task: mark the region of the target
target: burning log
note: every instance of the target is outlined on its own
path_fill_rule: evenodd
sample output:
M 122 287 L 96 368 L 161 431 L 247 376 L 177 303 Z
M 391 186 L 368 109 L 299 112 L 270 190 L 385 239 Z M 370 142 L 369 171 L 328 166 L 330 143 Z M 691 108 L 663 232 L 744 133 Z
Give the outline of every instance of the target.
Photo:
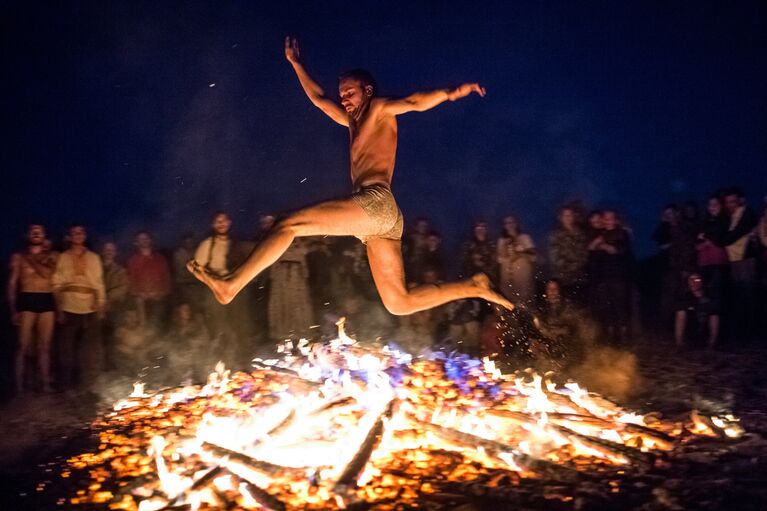
M 215 478 L 221 474 L 224 469 L 219 464 L 208 471 L 192 483 L 190 487 L 176 496 L 169 504 L 161 509 L 161 511 L 169 511 L 180 508 L 177 506 L 182 506 L 189 505 L 184 502 L 188 496 L 194 492 L 203 488 L 212 482 Z
M 285 511 L 286 507 L 284 503 L 274 496 L 254 483 L 247 481 L 243 481 L 241 484 L 243 489 L 257 502 L 269 510 L 276 511 Z
M 294 422 L 296 417 L 295 409 L 291 409 L 287 416 L 274 427 L 268 431 L 267 436 L 273 437 L 278 435 L 289 429 Z
M 334 486 L 334 491 L 340 493 L 344 493 L 348 487 L 355 483 L 367 464 L 374 450 L 380 442 L 384 429 L 384 418 L 391 415 L 393 405 L 393 401 L 388 404 L 386 408 L 378 417 L 366 436 L 360 447 L 351 460 L 347 465 L 338 480 Z
M 282 466 L 256 459 L 246 454 L 228 449 L 209 442 L 203 442 L 203 448 L 209 451 L 216 456 L 220 458 L 226 458 L 237 461 L 248 467 L 257 471 L 271 476 L 275 476 L 286 473 L 294 472 L 307 469 L 305 468 L 295 468 Z
M 557 480 L 572 481 L 580 477 L 576 471 L 556 464 L 521 453 L 516 448 L 502 443 L 421 420 L 411 414 L 407 414 L 408 420 L 421 427 L 436 434 L 449 442 L 470 447 L 474 449 L 483 448 L 488 452 L 494 454 L 511 453 L 514 461 L 522 469 Z

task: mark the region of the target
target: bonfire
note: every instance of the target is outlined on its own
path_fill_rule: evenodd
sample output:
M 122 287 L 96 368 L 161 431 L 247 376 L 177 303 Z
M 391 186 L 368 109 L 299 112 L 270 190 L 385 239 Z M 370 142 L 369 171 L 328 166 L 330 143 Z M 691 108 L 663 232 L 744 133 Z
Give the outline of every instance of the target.
M 475 360 L 464 355 L 437 353 L 417 359 L 390 346 L 360 343 L 345 335 L 341 321 L 338 338 L 328 343 L 286 342 L 278 348 L 279 358 L 253 361 L 253 371 L 232 373 L 219 364 L 206 384 L 149 392 L 137 383 L 133 393 L 96 421 L 100 442 L 97 450 L 70 458 L 65 477 L 75 470 L 88 472 L 87 486 L 78 490 L 69 502 L 130 511 L 232 509 L 238 510 L 359 509 L 451 509 L 464 502 L 482 502 L 489 508 L 580 509 L 587 502 L 621 492 L 627 479 L 662 465 L 668 452 L 704 436 L 726 439 L 738 437 L 743 433 L 735 416 L 705 416 L 694 411 L 686 422 L 665 422 L 652 415 L 638 415 L 571 382 L 558 382 L 530 371 L 502 374 L 491 360 Z

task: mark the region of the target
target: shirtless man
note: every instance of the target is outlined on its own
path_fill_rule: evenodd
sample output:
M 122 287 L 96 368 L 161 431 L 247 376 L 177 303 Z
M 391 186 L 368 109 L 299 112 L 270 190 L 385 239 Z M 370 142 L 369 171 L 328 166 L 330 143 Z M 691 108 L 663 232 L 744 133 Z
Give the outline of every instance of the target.
M 44 226 L 37 224 L 28 225 L 26 238 L 27 242 L 26 250 L 13 254 L 10 264 L 10 275 L 7 288 L 7 295 L 13 323 L 19 326 L 19 343 L 15 359 L 16 392 L 22 393 L 24 389 L 24 372 L 26 360 L 37 343 L 37 361 L 43 392 L 51 392 L 51 343 L 55 319 L 56 308 L 51 278 L 56 266 L 57 254 L 46 248 L 46 236 Z
M 351 174 L 353 193 L 350 198 L 325 202 L 296 212 L 278 222 L 242 265 L 223 278 L 208 273 L 192 260 L 188 265 L 189 270 L 210 288 L 221 303 L 229 303 L 247 283 L 279 258 L 296 237 L 324 235 L 339 236 L 355 236 L 365 243 L 372 274 L 384 306 L 394 315 L 405 315 L 431 308 L 453 300 L 472 297 L 482 298 L 510 309 L 514 307 L 507 299 L 491 290 L 488 277 L 482 273 L 462 282 L 421 286 L 408 289 L 405 284 L 401 247 L 403 218 L 390 189 L 394 169 L 397 140 L 397 115 L 415 111 L 426 111 L 446 101 L 454 101 L 474 93 L 484 97 L 486 91 L 476 83 L 465 84 L 453 89 L 444 89 L 414 94 L 402 99 L 381 98 L 376 96 L 376 85 L 372 76 L 364 70 L 350 71 L 339 78 L 340 106 L 327 97 L 322 89 L 309 75 L 301 63 L 297 41 L 288 37 L 285 41 L 285 56 L 292 66 L 304 91 L 312 103 L 337 123 L 349 128 L 351 144 Z

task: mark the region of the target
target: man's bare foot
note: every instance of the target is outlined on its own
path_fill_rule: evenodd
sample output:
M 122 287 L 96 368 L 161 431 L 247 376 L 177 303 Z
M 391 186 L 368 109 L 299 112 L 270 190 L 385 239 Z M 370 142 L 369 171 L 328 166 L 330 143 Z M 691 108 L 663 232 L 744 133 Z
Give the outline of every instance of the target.
M 236 294 L 233 289 L 230 281 L 215 277 L 208 272 L 203 268 L 193 259 L 187 262 L 186 266 L 189 272 L 193 274 L 196 278 L 208 287 L 213 293 L 216 299 L 222 304 L 227 304 L 231 302 Z
M 515 309 L 515 305 L 498 293 L 497 293 L 491 289 L 489 277 L 483 273 L 478 273 L 471 277 L 470 282 L 471 286 L 476 289 L 476 296 L 503 307 L 510 311 Z

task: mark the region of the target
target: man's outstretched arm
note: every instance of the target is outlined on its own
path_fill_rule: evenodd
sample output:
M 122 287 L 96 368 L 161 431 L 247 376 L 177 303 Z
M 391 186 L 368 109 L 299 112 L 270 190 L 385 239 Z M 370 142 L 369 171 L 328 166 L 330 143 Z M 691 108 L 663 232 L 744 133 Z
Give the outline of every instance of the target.
M 466 83 L 454 89 L 441 89 L 429 92 L 424 92 L 416 93 L 404 98 L 398 99 L 387 99 L 384 104 L 384 110 L 388 113 L 394 115 L 398 115 L 414 111 L 422 112 L 430 109 L 446 101 L 454 101 L 474 93 L 484 97 L 486 93 L 485 89 L 477 83 Z
M 309 76 L 300 60 L 300 54 L 297 40 L 293 39 L 288 36 L 285 40 L 285 54 L 286 58 L 292 65 L 302 87 L 304 91 L 312 103 L 339 124 L 344 126 L 348 126 L 348 116 L 340 106 L 326 97 L 322 88 Z

